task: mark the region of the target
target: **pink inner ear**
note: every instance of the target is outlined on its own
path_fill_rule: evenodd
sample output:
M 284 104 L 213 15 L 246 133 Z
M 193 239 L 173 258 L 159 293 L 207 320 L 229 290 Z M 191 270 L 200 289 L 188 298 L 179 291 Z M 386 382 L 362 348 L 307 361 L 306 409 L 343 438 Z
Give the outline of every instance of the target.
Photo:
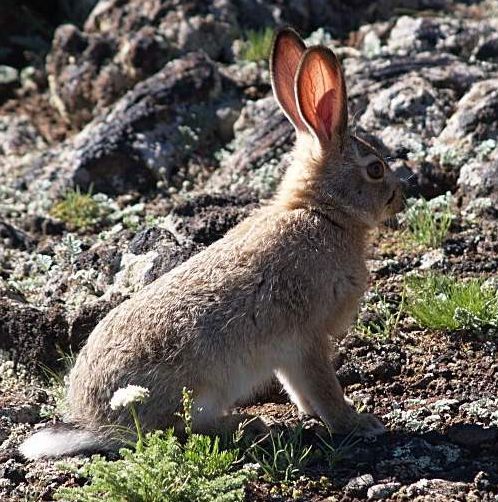
M 316 108 L 316 112 L 319 119 L 323 124 L 325 133 L 328 139 L 331 139 L 333 118 L 334 118 L 334 108 L 338 105 L 336 97 L 336 89 L 330 89 L 324 93 L 317 104 Z

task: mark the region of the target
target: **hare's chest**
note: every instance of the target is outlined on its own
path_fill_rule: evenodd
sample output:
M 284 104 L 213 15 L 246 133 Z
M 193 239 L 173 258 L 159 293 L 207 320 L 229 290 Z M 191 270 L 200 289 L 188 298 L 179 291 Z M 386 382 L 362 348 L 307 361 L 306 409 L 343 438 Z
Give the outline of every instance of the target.
M 356 274 L 351 271 L 337 271 L 329 280 L 324 286 L 321 293 L 320 307 L 322 311 L 320 316 L 323 320 L 324 328 L 327 332 L 335 337 L 339 337 L 346 332 L 356 316 L 361 298 L 366 288 L 367 282 L 367 275 L 360 270 Z

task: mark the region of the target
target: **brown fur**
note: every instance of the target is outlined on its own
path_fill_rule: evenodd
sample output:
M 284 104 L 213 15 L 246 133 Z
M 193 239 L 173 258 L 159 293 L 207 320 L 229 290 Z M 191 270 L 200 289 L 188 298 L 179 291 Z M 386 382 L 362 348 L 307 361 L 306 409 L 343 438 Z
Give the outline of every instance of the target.
M 382 181 L 367 179 L 363 163 L 378 156 L 372 148 L 349 134 L 332 129 L 330 143 L 325 145 L 299 122 L 293 161 L 274 199 L 225 235 L 222 239 L 146 287 L 107 315 L 93 331 L 71 371 L 68 394 L 69 420 L 81 427 L 94 430 L 111 423 L 129 424 L 129 413 L 125 410 L 112 411 L 108 403 L 116 390 L 129 384 L 150 388 L 150 400 L 140 407 L 140 416 L 145 429 L 161 428 L 174 423 L 180 404 L 182 387 L 192 389 L 194 398 L 193 418 L 196 429 L 210 431 L 222 429 L 233 404 L 276 375 L 301 411 L 319 416 L 333 430 L 347 432 L 355 429 L 367 433 L 377 433 L 383 429 L 374 417 L 357 414 L 347 403 L 330 362 L 332 354 L 331 338 L 339 341 L 352 321 L 367 283 L 364 251 L 369 230 L 399 209 L 401 198 L 400 181 L 387 169 Z M 274 57 L 277 62 L 286 55 L 277 53 Z M 295 109 L 288 116 L 297 116 Z M 300 106 L 287 102 L 286 106 Z

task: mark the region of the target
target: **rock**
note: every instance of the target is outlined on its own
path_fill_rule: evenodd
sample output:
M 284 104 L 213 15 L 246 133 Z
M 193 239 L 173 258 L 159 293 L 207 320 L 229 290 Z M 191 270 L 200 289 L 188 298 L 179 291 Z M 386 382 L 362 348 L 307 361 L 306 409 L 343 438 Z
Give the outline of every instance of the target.
M 5 417 L 14 423 L 27 423 L 32 424 L 37 423 L 40 419 L 40 405 L 33 403 L 35 404 L 29 404 L 17 405 L 9 406 L 5 408 L 0 408 L 0 416 Z
M 11 116 L 5 117 L 0 117 L 0 156 L 5 155 L 22 155 L 29 152 L 43 148 L 45 146 L 45 142 L 37 130 L 26 116 Z
M 347 484 L 344 486 L 343 490 L 346 495 L 354 497 L 364 497 L 369 489 L 374 483 L 374 477 L 370 474 L 363 474 L 365 475 L 358 476 L 349 480 Z
M 39 309 L 24 303 L 3 297 L 0 300 L 0 349 L 7 351 L 13 356 L 14 361 L 24 363 L 32 372 L 40 372 L 40 363 L 55 370 L 58 366 L 59 350 L 69 351 L 68 327 L 63 310 L 57 306 L 45 309 Z
M 0 241 L 6 248 L 10 248 L 24 250 L 33 250 L 36 244 L 36 241 L 26 233 L 5 222 L 0 221 Z
M 471 55 L 483 34 L 490 34 L 495 31 L 492 23 L 480 23 L 471 19 L 462 19 L 451 17 L 445 17 L 401 16 L 397 20 L 390 34 L 387 42 L 389 50 L 395 53 L 407 54 L 419 52 L 432 51 L 446 52 L 460 56 L 467 60 Z
M 347 337 L 340 346 L 339 354 L 340 358 L 337 365 L 337 377 L 343 386 L 348 386 L 352 384 L 379 381 L 388 381 L 394 376 L 399 374 L 402 370 L 405 359 L 405 355 L 393 344 L 386 344 L 378 345 L 367 343 L 363 340 L 360 346 L 356 347 L 357 337 Z M 368 319 L 364 316 L 361 320 L 366 323 L 371 322 L 375 323 L 377 319 Z
M 348 361 L 347 363 L 342 364 L 340 368 L 336 372 L 338 378 L 340 382 L 343 387 L 363 382 L 367 379 L 364 371 L 357 365 Z
M 498 196 L 498 154 L 494 159 L 487 161 L 482 161 L 476 160 L 466 163 L 461 167 L 457 183 L 461 194 L 469 201 L 474 200 L 479 197 L 484 197 L 491 196 L 494 201 Z
M 28 216 L 24 222 L 24 227 L 27 231 L 35 234 L 50 235 L 62 235 L 65 229 L 65 223 L 60 221 L 55 220 L 49 217 L 38 215 L 32 215 Z
M 438 249 L 428 251 L 421 256 L 420 261 L 419 270 L 426 270 L 430 269 L 436 265 L 441 264 L 445 260 L 445 256 L 442 250 Z
M 146 78 L 161 69 L 172 55 L 168 44 L 157 36 L 153 27 L 144 27 L 118 41 L 112 34 L 85 33 L 72 25 L 60 25 L 55 33 L 51 51 L 47 59 L 46 70 L 49 77 L 51 96 L 61 114 L 79 128 L 88 122 L 105 107 L 113 103 L 138 81 Z
M 450 144 L 463 140 L 475 146 L 480 142 L 487 139 L 495 139 L 498 135 L 498 89 L 496 85 L 496 79 L 487 79 L 473 84 L 470 89 L 461 99 L 458 103 L 455 112 L 450 118 L 440 136 L 439 139 Z
M 19 463 L 14 459 L 10 459 L 4 463 L 0 467 L 0 478 L 5 478 L 11 481 L 17 485 L 25 480 L 26 471 L 23 465 Z
M 216 111 L 218 122 L 218 134 L 222 142 L 226 143 L 233 139 L 234 135 L 234 125 L 240 115 L 240 110 L 236 106 L 228 106 L 220 108 Z
M 173 234 L 168 229 L 157 227 L 151 227 L 153 228 L 148 228 L 141 231 L 136 234 L 129 243 L 128 247 L 128 251 L 136 255 L 140 254 L 144 254 L 150 251 L 154 251 L 160 248 L 163 244 L 164 240 L 177 242 L 177 241 Z
M 207 2 L 196 0 L 186 3 L 175 3 L 168 0 L 147 0 L 144 4 L 143 0 L 130 0 L 125 7 L 117 0 L 101 0 L 87 19 L 84 28 L 87 33 L 98 34 L 115 37 L 119 40 L 125 40 L 130 34 L 140 30 L 146 26 L 154 26 L 156 30 L 156 38 L 162 38 L 177 52 L 183 53 L 201 48 L 213 59 L 227 57 L 231 42 L 239 33 L 236 11 L 230 2 L 215 1 Z
M 402 490 L 409 497 L 413 498 L 422 496 L 427 497 L 427 496 L 436 497 L 440 500 L 454 500 L 454 497 L 464 495 L 467 491 L 468 487 L 465 483 L 459 482 L 454 482 L 442 479 L 421 479 Z
M 399 17 L 390 34 L 388 42 L 388 48 L 394 52 L 405 54 L 412 52 L 418 52 L 427 51 L 433 49 L 442 35 L 439 21 L 429 18 L 419 17 L 415 18 L 406 16 Z
M 485 472 L 481 471 L 476 474 L 476 475 L 474 479 L 474 484 L 478 490 L 485 490 L 489 489 L 490 485 L 489 475 Z
M 391 482 L 389 483 L 385 483 L 373 485 L 368 488 L 367 496 L 369 500 L 375 500 L 386 499 L 390 497 L 396 493 L 400 488 L 402 484 L 395 482 Z
M 96 301 L 82 305 L 73 313 L 68 316 L 68 334 L 72 347 L 81 347 L 97 324 L 114 308 L 127 298 L 115 293 L 114 295 L 109 295 L 109 299 L 100 299 Z
M 475 57 L 480 60 L 489 61 L 494 63 L 498 63 L 498 37 L 494 36 L 485 40 L 478 44 L 475 50 Z
M 448 436 L 451 441 L 461 446 L 468 448 L 477 448 L 489 446 L 498 440 L 498 427 L 486 427 L 476 424 L 457 424 L 451 426 L 448 431 Z
M 45 153 L 35 163 L 31 162 L 26 174 L 28 186 L 34 179 L 54 180 L 53 193 L 60 193 L 67 186 L 78 185 L 86 192 L 92 187 L 93 191 L 116 195 L 130 191 L 147 191 L 153 188 L 158 180 L 169 183 L 186 160 L 194 158 L 199 150 L 206 154 L 217 148 L 215 134 L 217 128 L 216 115 L 209 103 L 220 93 L 220 79 L 215 65 L 201 53 L 191 53 L 184 58 L 170 62 L 158 73 L 138 84 L 108 111 L 104 112 L 90 123 L 64 147 Z
M 83 33 L 75 26 L 68 24 L 59 26 L 55 32 L 51 52 L 47 58 L 46 69 L 49 79 L 52 101 L 57 107 L 59 112 L 78 127 L 91 120 L 94 110 L 111 103 L 131 86 L 130 80 L 124 72 L 109 72 L 112 65 L 107 63 L 116 54 L 117 48 L 114 40 L 109 37 L 87 35 Z
M 254 102 L 249 102 L 243 109 L 240 116 L 234 126 L 235 138 L 226 148 L 226 152 L 217 170 L 207 183 L 206 190 L 226 190 L 235 193 L 242 188 L 248 188 L 256 193 L 261 197 L 268 197 L 274 190 L 288 164 L 288 160 L 285 155 L 291 149 L 294 139 L 293 128 L 271 96 Z
M 0 65 L 0 103 L 14 96 L 13 92 L 20 84 L 19 73 L 16 69 L 9 66 Z
M 151 228 L 145 229 L 136 234 L 129 244 L 127 250 L 123 255 L 121 261 L 121 267 L 114 279 L 114 283 L 106 293 L 106 297 L 110 294 L 117 292 L 125 295 L 137 291 L 143 287 L 182 263 L 195 254 L 222 237 L 226 232 L 249 214 L 256 206 L 255 199 L 217 194 L 198 194 L 175 206 L 170 213 L 170 229 L 160 228 Z
M 256 206 L 256 199 L 249 197 L 215 194 L 200 194 L 178 205 L 172 210 L 171 215 L 176 232 L 190 239 L 195 243 L 207 246 L 219 239 L 231 228 L 248 216 Z
M 361 125 L 367 129 L 380 124 L 391 125 L 401 122 L 407 129 L 435 134 L 439 133 L 442 127 L 443 114 L 438 105 L 437 92 L 428 81 L 421 77 L 412 75 L 408 75 L 387 88 L 381 91 L 374 96 L 360 120 Z
M 179 241 L 177 237 L 167 230 L 158 228 L 152 228 L 141 231 L 131 242 L 128 249 L 133 255 L 127 255 L 128 262 L 135 268 L 135 277 L 137 272 L 137 263 L 143 271 L 140 281 L 145 285 L 149 284 L 162 275 L 168 272 L 185 261 L 204 247 L 196 244 L 189 239 Z M 136 258 L 141 255 L 143 258 Z M 137 285 L 132 287 L 136 289 Z
M 457 446 L 450 443 L 446 443 L 434 445 L 417 436 L 410 438 L 410 436 L 405 436 L 404 440 L 392 448 L 390 458 L 383 460 L 382 465 L 378 465 L 379 475 L 388 476 L 398 475 L 402 473 L 404 479 L 419 479 L 423 477 L 433 476 L 439 473 L 448 471 L 458 465 L 462 455 L 461 449 Z M 419 420 L 413 414 L 410 418 L 405 417 L 406 422 L 398 421 L 397 426 L 414 430 L 420 430 L 416 424 Z
M 466 63 L 454 57 L 446 56 L 445 60 L 440 59 L 442 64 L 429 65 L 423 72 L 425 78 L 437 89 L 447 89 L 455 92 L 456 96 L 460 97 L 469 89 L 472 84 L 485 78 L 486 74 L 480 67 Z M 453 108 L 447 107 L 447 111 Z
M 76 270 L 94 269 L 105 276 L 106 279 L 110 282 L 119 269 L 122 254 L 116 245 L 106 243 L 102 243 L 91 247 L 91 248 L 78 254 L 74 261 L 74 266 Z

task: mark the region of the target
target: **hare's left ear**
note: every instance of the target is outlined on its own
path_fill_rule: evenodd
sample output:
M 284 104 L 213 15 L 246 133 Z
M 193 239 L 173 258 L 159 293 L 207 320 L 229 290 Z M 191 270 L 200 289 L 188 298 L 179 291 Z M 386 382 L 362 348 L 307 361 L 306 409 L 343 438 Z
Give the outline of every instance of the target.
M 339 145 L 342 149 L 348 122 L 347 97 L 343 71 L 337 58 L 331 50 L 321 46 L 316 46 L 306 50 L 299 65 L 295 81 L 295 89 L 296 99 L 300 115 L 311 133 L 317 137 L 323 147 L 328 147 L 339 141 Z

